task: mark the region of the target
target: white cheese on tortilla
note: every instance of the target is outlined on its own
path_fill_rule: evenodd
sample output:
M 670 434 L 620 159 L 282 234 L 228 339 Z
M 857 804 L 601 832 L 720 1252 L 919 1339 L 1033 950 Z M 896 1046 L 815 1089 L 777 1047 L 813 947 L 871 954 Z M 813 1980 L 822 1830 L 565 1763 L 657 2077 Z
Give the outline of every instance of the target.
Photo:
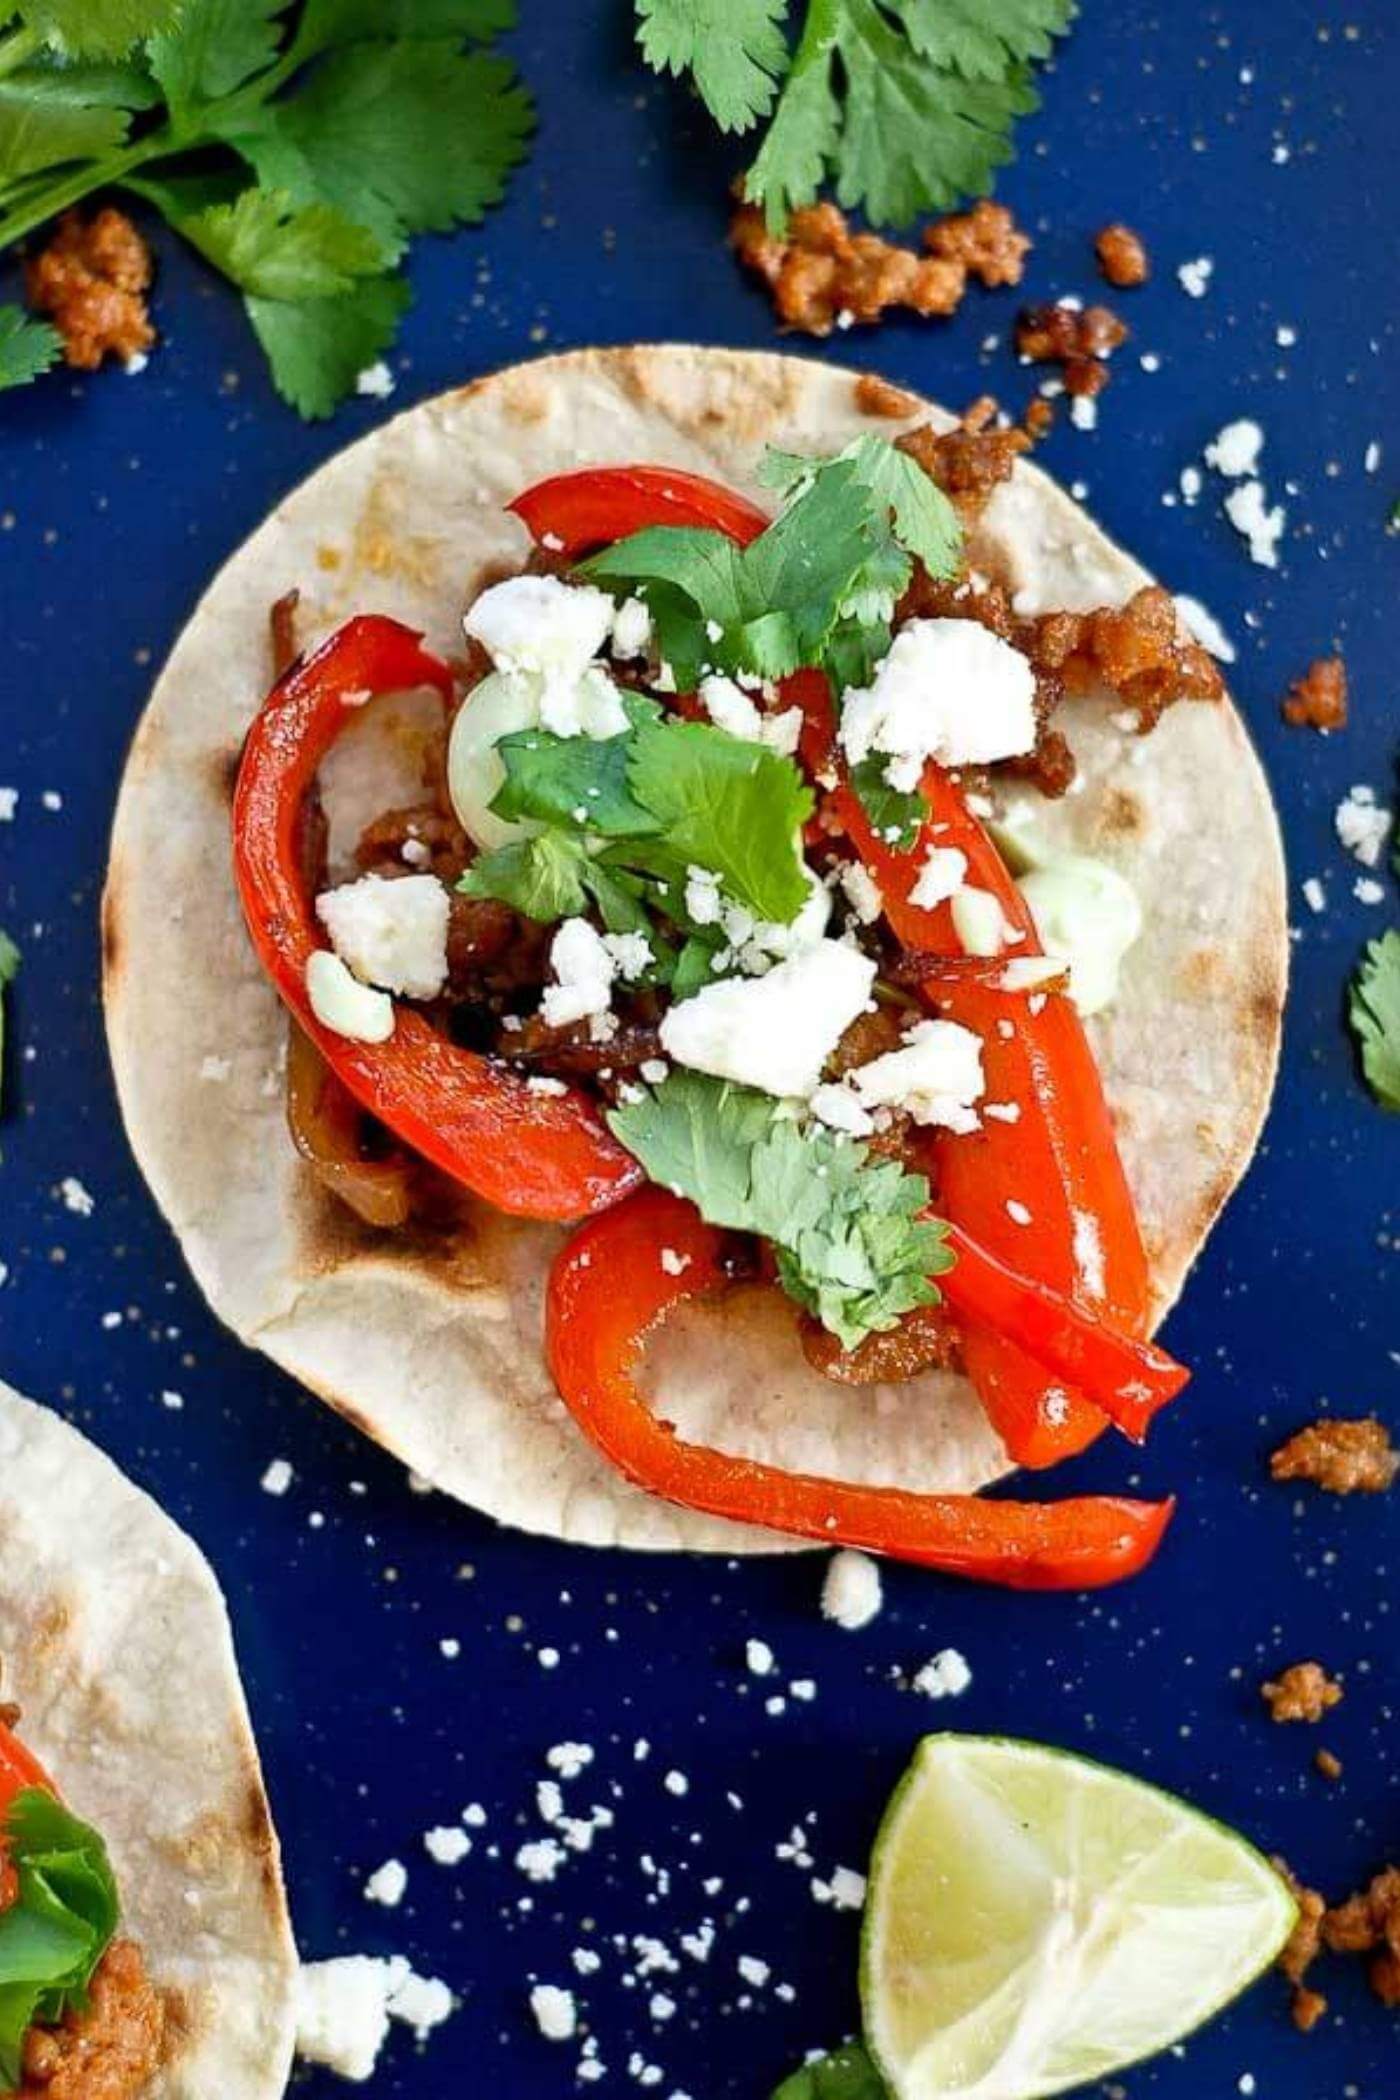
M 852 766 L 876 752 L 889 757 L 886 775 L 892 786 L 907 791 L 917 787 L 925 760 L 932 758 L 945 765 L 987 764 L 1032 750 L 1036 740 L 1035 679 L 1030 662 L 1007 642 L 973 620 L 938 618 L 911 621 L 900 631 L 867 687 L 848 690 L 843 702 L 840 739 Z
M 337 955 L 362 983 L 410 998 L 433 999 L 441 993 L 447 976 L 447 937 L 450 903 L 446 888 L 436 876 L 421 873 L 390 879 L 373 873 L 319 895 L 315 908 Z
M 793 953 L 759 978 L 731 978 L 710 985 L 669 1009 L 659 1028 L 663 1048 L 674 1062 L 781 1097 L 809 1097 L 817 1088 L 824 1063 L 854 1019 L 868 1005 L 876 964 L 844 942 L 821 938 Z

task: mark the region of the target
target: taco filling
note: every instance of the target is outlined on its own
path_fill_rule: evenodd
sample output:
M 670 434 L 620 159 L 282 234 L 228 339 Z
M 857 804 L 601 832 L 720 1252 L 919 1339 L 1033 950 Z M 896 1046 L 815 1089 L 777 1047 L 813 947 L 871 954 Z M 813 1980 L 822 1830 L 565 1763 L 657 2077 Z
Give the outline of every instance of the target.
M 1108 1005 L 1143 911 L 1130 885 L 1097 859 L 1038 854 L 1031 830 L 989 827 L 998 775 L 1055 798 L 1074 792 L 1075 759 L 1055 720 L 1063 696 L 1107 688 L 1144 734 L 1173 703 L 1221 698 L 1215 665 L 1181 630 L 1170 594 L 1146 585 L 1119 608 L 1029 613 L 976 566 L 976 516 L 1027 442 L 977 411 L 953 431 L 861 436 L 827 459 L 770 452 L 762 469 L 777 515 L 711 480 L 650 465 L 586 469 L 531 486 L 510 505 L 535 542 L 524 570 L 490 581 L 464 612 L 464 657 L 448 666 L 395 620 L 360 615 L 282 671 L 245 742 L 234 805 L 237 887 L 259 957 L 292 1015 L 288 1109 L 294 1142 L 322 1180 L 369 1225 L 395 1232 L 450 1212 L 462 1189 L 516 1216 L 580 1223 L 549 1277 L 546 1350 L 556 1386 L 582 1430 L 634 1483 L 691 1508 L 1022 1586 L 1088 1586 L 1133 1573 L 1157 1548 L 1171 1507 L 1103 1497 L 1023 1504 L 842 1483 L 684 1442 L 644 1404 L 634 1373 L 646 1334 L 680 1301 L 759 1278 L 787 1295 L 810 1364 L 851 1387 L 950 1366 L 968 1375 L 1012 1461 L 1039 1469 L 1081 1450 L 1111 1422 L 1136 1440 L 1188 1375 L 1149 1340 L 1149 1267 L 1082 1015 Z M 360 834 L 355 879 L 331 883 L 317 774 L 344 727 L 380 697 L 420 687 L 442 704 L 420 804 L 383 810 Z M 281 605 L 273 629 L 289 654 L 291 606 Z
M 103 1838 L 64 1806 L 47 1774 L 18 1736 L 19 1710 L 0 1706 L 0 2093 L 55 2100 L 139 2100 L 160 2062 L 165 2017 L 164 2002 L 147 1977 L 139 1944 L 118 1935 L 119 1894 Z

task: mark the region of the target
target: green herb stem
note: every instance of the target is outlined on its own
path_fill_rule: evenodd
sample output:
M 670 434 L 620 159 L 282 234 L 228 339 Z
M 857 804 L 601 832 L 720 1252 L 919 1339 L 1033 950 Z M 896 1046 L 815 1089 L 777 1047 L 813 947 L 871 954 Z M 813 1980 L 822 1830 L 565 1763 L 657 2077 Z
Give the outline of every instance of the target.
M 113 151 L 103 159 L 86 162 L 72 173 L 46 185 L 0 219 L 0 246 L 9 246 L 97 190 L 118 184 L 149 161 L 168 155 L 173 149 L 170 129 L 162 128 Z
M 42 35 L 36 28 L 20 26 L 0 36 L 0 78 L 6 77 L 26 64 L 37 55 L 42 46 Z

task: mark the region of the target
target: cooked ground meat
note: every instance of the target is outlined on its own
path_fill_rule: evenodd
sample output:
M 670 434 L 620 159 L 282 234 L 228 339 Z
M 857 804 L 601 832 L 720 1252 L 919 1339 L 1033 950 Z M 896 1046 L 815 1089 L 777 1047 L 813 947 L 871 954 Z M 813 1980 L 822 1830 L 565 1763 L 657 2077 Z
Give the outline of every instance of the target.
M 1330 1679 L 1319 1664 L 1310 1661 L 1289 1666 L 1274 1680 L 1265 1682 L 1261 1688 L 1262 1696 L 1270 1708 L 1272 1720 L 1276 1723 L 1304 1722 L 1315 1723 L 1321 1720 L 1324 1714 L 1341 1701 L 1343 1694 L 1340 1684 Z
M 1159 585 L 1144 586 L 1121 608 L 1102 608 L 1086 613 L 1054 612 L 1036 619 L 1030 652 L 1038 670 L 1056 671 L 1070 692 L 1081 692 L 1102 684 L 1137 715 L 1140 732 L 1150 731 L 1166 707 L 1179 700 L 1216 701 L 1225 690 L 1218 669 L 1209 654 L 1185 634 L 1172 595 Z
M 1283 717 L 1292 726 L 1308 725 L 1323 731 L 1345 728 L 1348 717 L 1348 683 L 1345 661 L 1339 656 L 1314 661 L 1304 675 L 1292 683 L 1282 705 Z
M 355 859 L 362 871 L 386 874 L 431 872 L 450 887 L 455 885 L 474 856 L 470 843 L 454 813 L 433 802 L 389 809 L 364 829 L 356 846 Z
M 963 262 L 937 254 L 925 255 L 889 243 L 872 233 L 852 232 L 842 211 L 825 201 L 793 212 L 785 235 L 771 233 L 759 206 L 740 203 L 731 224 L 730 241 L 741 262 L 765 279 L 780 321 L 787 327 L 817 336 L 828 336 L 836 326 L 875 322 L 892 306 L 907 307 L 924 316 L 949 315 L 958 307 L 966 289 L 967 269 Z
M 621 1084 L 634 1078 L 642 1063 L 665 1057 L 657 1030 L 650 1022 L 624 1020 L 607 1040 L 592 1041 L 586 1022 L 555 1028 L 535 1014 L 500 1038 L 500 1053 L 507 1061 L 544 1076 L 597 1081 L 600 1090 L 612 1098 Z
M 1341 1762 L 1334 1753 L 1324 1747 L 1315 1751 L 1314 1764 L 1320 1775 L 1329 1781 L 1337 1781 L 1342 1775 L 1343 1767 Z
M 984 198 L 967 213 L 948 216 L 927 227 L 922 237 L 924 248 L 934 255 L 960 263 L 987 288 L 1018 285 L 1024 273 L 1024 260 L 1032 245 L 1029 237 L 1020 232 L 1008 207 Z
M 920 426 L 896 439 L 897 446 L 915 459 L 952 500 L 966 523 L 975 521 L 993 490 L 1011 477 L 1017 458 L 1029 451 L 1048 426 L 1053 414 L 1047 402 L 1032 403 L 1021 425 L 996 425 L 997 404 L 991 396 L 982 396 L 968 407 L 956 429 L 938 434 L 930 424 Z
M 163 2002 L 146 1975 L 140 1948 L 131 1940 L 114 1940 L 95 1971 L 87 2010 L 70 2014 L 55 2028 L 32 2028 L 25 2040 L 20 2100 L 42 2095 L 44 2100 L 137 2100 L 158 2065 L 165 2019 Z
M 1067 364 L 1076 359 L 1104 358 L 1127 339 L 1128 328 L 1109 308 L 1099 305 L 1083 307 L 1057 302 L 1026 307 L 1017 319 L 1015 337 L 1018 354 L 1033 361 Z
M 917 396 L 874 374 L 862 373 L 855 379 L 854 392 L 856 407 L 861 413 L 895 419 L 903 418 L 917 411 L 921 404 Z
M 148 349 L 156 339 L 144 297 L 152 278 L 151 252 L 129 219 L 121 212 L 108 206 L 87 221 L 73 209 L 63 214 L 48 245 L 25 263 L 26 292 L 32 306 L 50 318 L 63 340 L 65 360 L 78 369 L 95 370 L 109 354 L 125 361 Z
M 844 1350 L 836 1336 L 806 1314 L 799 1321 L 799 1335 L 803 1352 L 811 1366 L 833 1381 L 854 1386 L 907 1381 L 929 1369 L 952 1367 L 958 1360 L 957 1329 L 945 1306 L 916 1308 L 890 1332 L 869 1334 L 852 1350 Z
M 525 918 L 498 900 L 467 898 L 454 893 L 449 903 L 448 952 L 448 993 L 452 998 L 470 1000 L 502 1000 L 543 985 L 547 974 L 547 952 L 553 930 Z
M 1141 237 L 1131 228 L 1119 221 L 1104 227 L 1096 236 L 1095 249 L 1100 269 L 1107 282 L 1117 288 L 1132 288 L 1145 283 L 1150 275 L 1150 266 L 1147 251 Z
M 1343 1420 L 1325 1417 L 1301 1430 L 1270 1456 L 1270 1473 L 1275 1482 L 1306 1480 L 1331 1493 L 1384 1492 L 1390 1488 L 1400 1467 L 1400 1455 L 1392 1446 L 1387 1428 L 1375 1418 Z
M 1282 1861 L 1275 1861 L 1299 1904 L 1299 1919 L 1277 1963 L 1294 1988 L 1293 2017 L 1302 2032 L 1310 2031 L 1326 2010 L 1326 2000 L 1305 1985 L 1312 1964 L 1324 1949 L 1330 1953 L 1368 1957 L 1368 1979 L 1375 1995 L 1387 2006 L 1400 2005 L 1400 1869 L 1387 1865 L 1362 1891 L 1329 1908 L 1319 1893 L 1300 1884 Z

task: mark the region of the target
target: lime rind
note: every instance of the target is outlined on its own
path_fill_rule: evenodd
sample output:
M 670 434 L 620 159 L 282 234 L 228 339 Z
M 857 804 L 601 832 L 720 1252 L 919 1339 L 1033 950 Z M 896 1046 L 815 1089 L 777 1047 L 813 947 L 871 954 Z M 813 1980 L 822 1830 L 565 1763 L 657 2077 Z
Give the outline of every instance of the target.
M 868 2044 L 896 2100 L 1044 2100 L 1153 2056 L 1209 2021 L 1277 1957 L 1297 1917 L 1294 1901 L 1264 1855 L 1234 1831 L 1163 1789 L 1089 1759 L 1018 1739 L 945 1734 L 926 1736 L 891 1798 L 875 1840 L 862 1942 L 861 1985 Z

